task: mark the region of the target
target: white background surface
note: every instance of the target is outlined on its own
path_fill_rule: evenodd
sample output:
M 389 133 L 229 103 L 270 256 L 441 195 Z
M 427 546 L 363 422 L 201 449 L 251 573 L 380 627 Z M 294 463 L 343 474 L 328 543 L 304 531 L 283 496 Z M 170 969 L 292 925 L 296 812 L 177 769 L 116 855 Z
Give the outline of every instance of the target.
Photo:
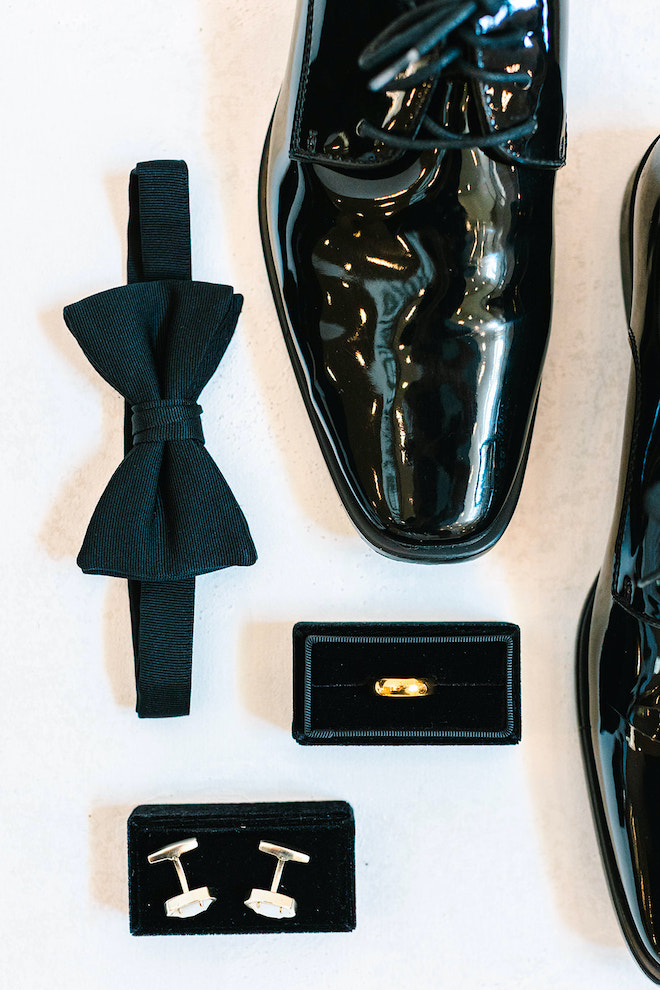
M 2 89 L 2 387 L 3 649 L 0 736 L 2 874 L 0 878 L 0 983 L 9 990 L 201 987 L 370 990 L 374 988 L 641 988 L 648 985 L 621 940 L 600 866 L 578 747 L 573 689 L 574 636 L 581 604 L 599 565 L 612 510 L 628 371 L 627 341 L 618 274 L 618 217 L 627 177 L 660 127 L 658 68 L 660 25 L 655 0 L 573 0 L 569 17 L 569 163 L 558 179 L 555 317 L 527 475 L 514 521 L 496 548 L 472 564 L 426 567 L 390 561 L 373 552 L 354 532 L 330 481 L 298 393 L 267 286 L 257 226 L 256 187 L 260 151 L 285 61 L 293 13 L 293 0 L 120 0 L 5 3 L 0 62 Z M 202 400 L 207 443 L 244 509 L 260 555 L 256 566 L 198 578 L 192 717 L 142 722 L 136 718 L 125 583 L 82 575 L 74 561 L 94 504 L 122 454 L 122 401 L 94 372 L 61 321 L 62 305 L 124 281 L 128 174 L 135 161 L 183 156 L 190 167 L 194 276 L 232 284 L 247 297 L 236 337 Z M 237 800 L 346 799 L 355 807 L 358 929 L 352 934 L 135 939 L 128 935 L 125 820 L 136 803 Z M 509 620 L 521 624 L 523 654 L 523 743 L 517 748 L 301 748 L 290 739 L 291 626 L 299 620 Z

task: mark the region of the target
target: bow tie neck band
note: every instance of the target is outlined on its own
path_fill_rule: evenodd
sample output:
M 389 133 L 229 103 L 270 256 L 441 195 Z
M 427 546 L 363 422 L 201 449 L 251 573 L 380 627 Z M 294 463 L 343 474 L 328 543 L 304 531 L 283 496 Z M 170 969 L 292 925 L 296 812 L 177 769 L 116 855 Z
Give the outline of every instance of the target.
M 89 297 L 64 309 L 64 320 L 93 366 L 125 399 L 125 457 L 110 480 L 94 512 L 77 561 L 84 572 L 128 578 L 137 688 L 137 712 L 142 718 L 188 715 L 190 703 L 195 576 L 234 565 L 252 565 L 257 556 L 244 515 L 205 445 L 198 396 L 214 372 L 231 340 L 243 300 L 228 286 L 192 281 L 187 166 L 181 161 L 140 162 L 131 174 L 129 190 L 128 284 Z

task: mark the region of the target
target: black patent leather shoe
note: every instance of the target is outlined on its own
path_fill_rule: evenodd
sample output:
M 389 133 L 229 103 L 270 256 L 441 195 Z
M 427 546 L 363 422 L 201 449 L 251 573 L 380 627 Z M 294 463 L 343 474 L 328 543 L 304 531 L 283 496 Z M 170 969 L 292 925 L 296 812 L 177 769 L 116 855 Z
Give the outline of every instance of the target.
M 618 503 L 604 564 L 583 612 L 578 645 L 578 701 L 582 746 L 597 834 L 615 908 L 624 934 L 637 961 L 649 977 L 660 984 L 660 377 L 660 144 L 655 143 L 646 155 L 632 188 L 630 220 L 624 222 L 624 284 L 633 358 Z
M 503 533 L 518 499 L 530 440 L 550 322 L 552 274 L 552 202 L 555 172 L 564 160 L 564 110 L 559 54 L 560 0 L 436 0 L 432 2 L 303 0 L 287 73 L 264 149 L 260 185 L 260 215 L 266 260 L 279 317 L 306 406 L 339 494 L 359 531 L 377 549 L 393 557 L 432 562 L 465 559 L 487 550 Z

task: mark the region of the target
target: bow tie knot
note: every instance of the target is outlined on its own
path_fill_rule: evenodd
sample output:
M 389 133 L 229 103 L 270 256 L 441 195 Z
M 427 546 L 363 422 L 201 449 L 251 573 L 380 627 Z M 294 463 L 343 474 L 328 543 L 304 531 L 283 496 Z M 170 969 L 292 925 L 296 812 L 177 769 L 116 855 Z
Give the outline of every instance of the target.
M 193 401 L 181 399 L 148 400 L 131 406 L 132 415 L 131 422 L 133 442 L 134 446 L 141 443 L 157 443 L 175 440 L 194 440 L 203 444 L 204 438 L 201 422 L 202 407 Z

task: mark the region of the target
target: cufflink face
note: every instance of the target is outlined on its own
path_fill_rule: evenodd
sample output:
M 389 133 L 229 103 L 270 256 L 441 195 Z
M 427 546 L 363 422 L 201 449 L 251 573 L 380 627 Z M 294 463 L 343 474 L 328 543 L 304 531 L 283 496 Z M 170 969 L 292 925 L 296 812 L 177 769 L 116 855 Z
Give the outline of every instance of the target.
M 274 919 L 288 919 L 296 916 L 297 904 L 293 897 L 278 893 L 278 889 L 285 863 L 294 862 L 305 864 L 310 862 L 310 855 L 271 843 L 261 840 L 259 844 L 259 850 L 274 856 L 278 860 L 270 890 L 253 888 L 249 898 L 243 903 L 257 914 Z
M 195 916 L 207 910 L 217 899 L 210 894 L 208 887 L 201 887 L 190 890 L 180 859 L 182 855 L 198 848 L 198 842 L 196 838 L 192 838 L 168 845 L 147 856 L 148 862 L 153 864 L 170 860 L 173 864 L 182 887 L 182 893 L 168 899 L 164 904 L 167 917 L 185 919 Z
M 297 909 L 297 903 L 294 898 L 279 893 L 261 889 L 253 888 L 249 899 L 244 902 L 255 913 L 265 917 L 287 919 L 295 917 Z
M 189 918 L 197 915 L 205 911 L 215 902 L 216 898 L 210 895 L 208 887 L 202 887 L 181 894 L 169 899 L 165 903 L 165 912 L 168 917 L 175 917 L 183 919 Z

